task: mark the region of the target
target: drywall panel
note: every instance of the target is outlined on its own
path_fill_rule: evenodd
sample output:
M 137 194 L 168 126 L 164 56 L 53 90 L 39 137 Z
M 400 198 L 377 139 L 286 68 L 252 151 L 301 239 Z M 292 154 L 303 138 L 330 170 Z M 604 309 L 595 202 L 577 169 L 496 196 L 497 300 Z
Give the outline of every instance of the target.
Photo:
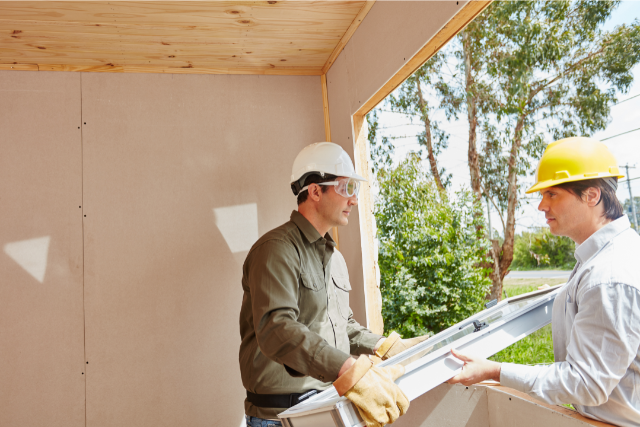
M 462 1 L 427 1 L 423 2 L 409 1 L 378 1 L 374 5 L 332 67 L 327 74 L 331 131 L 333 142 L 340 144 L 354 159 L 354 134 L 352 120 L 353 114 L 370 98 L 440 30 L 448 23 L 451 19 L 467 3 Z M 359 215 L 352 215 L 351 225 L 359 225 L 340 231 L 340 241 L 350 272 L 355 290 L 352 305 L 355 317 L 363 323 L 366 316 L 365 287 L 363 256 L 370 249 L 371 241 L 360 233 L 363 216 L 372 212 L 359 212 Z M 372 273 L 368 272 L 366 281 L 376 280 Z M 378 298 L 375 294 L 366 298 Z M 377 315 L 371 312 L 370 317 Z
M 408 1 L 376 2 L 339 57 L 346 62 L 347 74 L 350 85 L 348 101 L 352 114 L 390 79 L 466 5 L 466 1 L 430 1 L 424 2 Z M 333 67 L 327 75 L 332 78 Z
M 603 427 L 611 426 L 609 424 L 586 418 L 575 411 L 564 407 L 545 404 L 525 394 L 509 388 L 499 386 L 487 388 L 490 427 L 533 427 L 546 426 L 569 427 L 588 427 L 592 426 Z
M 482 386 L 474 386 L 450 385 L 446 383 L 435 388 L 412 401 L 408 412 L 394 423 L 395 427 L 489 427 L 489 417 L 486 387 Z
M 80 74 L 62 73 L 0 71 L 0 247 L 0 420 L 0 425 L 6 427 L 49 426 L 83 426 L 85 381 L 84 369 L 82 215 L 82 169 L 80 117 Z
M 239 330 L 238 319 L 241 300 L 241 267 L 249 248 L 261 234 L 287 221 L 296 204 L 289 187 L 291 165 L 298 152 L 307 144 L 325 139 L 320 77 L 271 76 L 120 74 L 84 73 L 82 98 L 84 146 L 85 250 L 87 381 L 87 427 L 122 425 L 150 426 L 238 426 L 242 420 L 244 393 L 238 367 Z

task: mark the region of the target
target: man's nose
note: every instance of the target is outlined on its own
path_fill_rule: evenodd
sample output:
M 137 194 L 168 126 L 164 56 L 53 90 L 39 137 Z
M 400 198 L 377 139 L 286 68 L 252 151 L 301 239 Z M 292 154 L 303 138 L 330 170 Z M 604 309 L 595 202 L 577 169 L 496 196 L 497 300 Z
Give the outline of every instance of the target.
M 358 197 L 354 195 L 348 199 L 348 202 L 350 206 L 356 206 L 358 203 Z
M 543 212 L 547 212 L 548 211 L 548 207 L 546 203 L 545 202 L 544 197 L 539 204 L 538 206 L 538 210 Z

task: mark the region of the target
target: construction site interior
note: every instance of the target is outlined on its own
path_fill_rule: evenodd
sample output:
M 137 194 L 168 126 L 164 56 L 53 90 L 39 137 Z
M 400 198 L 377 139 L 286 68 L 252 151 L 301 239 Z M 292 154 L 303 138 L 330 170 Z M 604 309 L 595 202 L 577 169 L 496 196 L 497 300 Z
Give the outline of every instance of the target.
M 297 204 L 289 187 L 290 167 L 297 153 L 309 143 L 328 140 L 341 145 L 355 161 L 358 174 L 369 177 L 365 115 L 489 5 L 486 1 L 207 1 L 176 2 L 1 1 L 0 6 L 0 247 L 0 425 L 5 427 L 50 426 L 240 426 L 243 421 L 244 390 L 238 364 L 242 264 L 249 248 L 259 236 L 287 220 Z M 468 387 L 443 384 L 412 402 L 408 414 L 397 421 L 398 426 L 566 426 L 601 425 L 565 408 L 549 406 L 495 384 Z M 348 265 L 352 287 L 351 306 L 356 320 L 382 333 L 370 190 L 365 184 L 350 224 L 333 233 Z

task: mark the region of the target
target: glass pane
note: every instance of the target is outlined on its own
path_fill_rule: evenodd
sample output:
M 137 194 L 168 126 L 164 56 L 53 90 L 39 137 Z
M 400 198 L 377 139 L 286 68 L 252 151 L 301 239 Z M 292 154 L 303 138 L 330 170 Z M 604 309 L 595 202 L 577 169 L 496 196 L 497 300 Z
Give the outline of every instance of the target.
M 436 335 L 427 341 L 418 345 L 403 358 L 396 360 L 391 363 L 384 363 L 382 366 L 399 363 L 405 366 L 442 348 L 466 336 L 483 329 L 511 314 L 520 310 L 524 307 L 533 303 L 547 294 L 536 293 L 536 294 L 510 301 L 505 304 L 501 304 L 493 308 L 486 311 L 483 316 L 474 321 L 467 321 L 463 322 L 453 330 L 449 331 L 444 331 Z

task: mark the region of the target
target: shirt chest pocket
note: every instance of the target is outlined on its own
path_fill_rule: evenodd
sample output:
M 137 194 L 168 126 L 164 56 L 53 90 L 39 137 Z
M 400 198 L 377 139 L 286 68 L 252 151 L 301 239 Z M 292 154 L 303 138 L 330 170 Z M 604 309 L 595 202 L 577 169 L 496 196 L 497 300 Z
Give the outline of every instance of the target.
M 325 286 L 324 277 L 322 274 L 312 273 L 301 273 L 301 283 L 303 287 L 314 292 L 321 291 Z
M 334 285 L 334 292 L 336 295 L 337 303 L 340 314 L 343 318 L 348 320 L 350 315 L 349 300 L 349 294 L 351 287 L 348 278 L 336 277 L 332 277 Z
M 575 294 L 576 290 L 574 286 L 567 289 L 565 297 L 565 319 L 573 319 L 577 312 L 577 305 L 575 299 Z
M 298 305 L 300 310 L 299 321 L 304 324 L 307 325 L 315 321 L 326 312 L 327 306 L 327 297 L 326 288 L 323 275 L 311 273 L 301 273 L 299 291 L 299 298 Z

